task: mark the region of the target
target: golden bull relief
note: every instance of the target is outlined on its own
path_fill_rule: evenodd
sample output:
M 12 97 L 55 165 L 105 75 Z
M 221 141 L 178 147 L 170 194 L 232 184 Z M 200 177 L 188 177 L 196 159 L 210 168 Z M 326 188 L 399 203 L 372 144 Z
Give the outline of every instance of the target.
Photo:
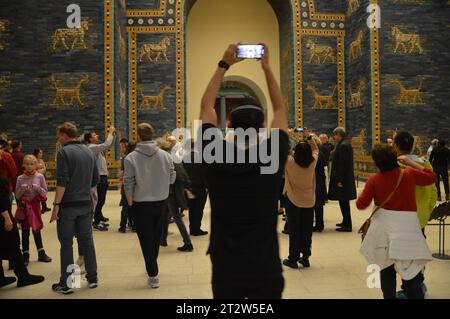
M 358 10 L 360 6 L 360 4 L 359 0 L 348 0 L 348 5 L 347 16 L 350 16 Z
M 51 38 L 51 43 L 52 41 L 51 47 L 53 51 L 57 51 L 62 45 L 62 49 L 71 51 L 77 48 L 87 49 L 85 41 L 86 32 L 87 32 L 91 23 L 87 20 L 82 20 L 80 28 L 62 28 L 56 29 Z
M 5 34 L 6 36 L 7 32 L 8 20 L 2 20 L 4 19 L 0 20 L 0 51 L 4 50 L 6 46 L 6 42 L 4 42 Z
M 361 80 L 360 81 L 356 92 L 353 92 L 352 88 L 352 84 L 351 83 L 349 87 L 350 95 L 350 108 L 355 108 L 363 106 L 362 98 L 362 94 L 366 87 L 365 81 Z
M 331 46 L 323 45 L 319 45 L 314 42 L 315 41 L 309 40 L 306 43 L 306 48 L 308 48 L 310 52 L 310 58 L 308 62 L 309 63 L 324 64 L 328 59 L 331 63 L 335 63 L 336 59 L 336 55 L 334 50 Z
M 61 86 L 61 82 L 56 75 L 52 75 L 51 80 L 52 85 L 55 90 L 55 97 L 51 105 L 53 105 L 57 107 L 69 105 L 74 106 L 78 104 L 82 109 L 85 104 L 82 102 L 81 97 L 80 91 L 82 85 L 87 83 L 89 79 L 88 75 L 83 75 L 79 80 L 75 86 L 69 87 L 65 87 Z M 69 102 L 65 101 L 69 98 Z
M 421 44 L 421 39 L 418 34 L 404 33 L 396 26 L 391 27 L 391 35 L 394 40 L 394 53 L 413 54 L 416 50 L 420 54 L 424 54 L 424 50 Z M 402 50 L 399 52 L 400 48 Z
M 366 141 L 366 129 L 362 129 L 359 134 L 351 139 L 351 144 L 355 153 L 353 154 L 357 156 L 366 155 L 365 145 Z
M 349 52 L 349 61 L 352 62 L 358 58 L 362 56 L 362 41 L 364 36 L 364 32 L 361 30 L 360 30 L 357 37 L 354 41 L 350 43 Z
M 395 99 L 395 103 L 397 106 L 404 105 L 420 105 L 424 104 L 424 92 L 422 91 L 423 85 L 424 80 L 425 82 L 425 77 L 420 75 L 419 80 L 419 86 L 415 89 L 407 89 L 401 80 L 397 79 L 392 80 L 391 82 L 399 87 L 400 91 L 399 96 Z
M 139 53 L 139 58 L 140 62 L 143 62 L 143 58 L 147 58 L 149 62 L 158 62 L 159 58 L 162 56 L 165 60 L 165 62 L 169 62 L 169 59 L 167 55 L 169 46 L 171 42 L 170 37 L 164 37 L 160 42 L 156 43 L 147 43 L 142 45 L 140 50 Z
M 140 110 L 161 110 L 166 109 L 165 104 L 165 96 L 168 91 L 171 90 L 171 86 L 167 85 L 166 85 L 155 95 L 145 95 L 142 89 L 141 90 L 141 99 Z
M 311 107 L 314 109 L 333 109 L 337 108 L 333 98 L 336 93 L 337 89 L 337 85 L 336 87 L 335 85 L 331 95 L 320 95 L 314 86 L 310 85 L 306 86 L 306 90 L 310 92 L 314 97 L 314 105 Z

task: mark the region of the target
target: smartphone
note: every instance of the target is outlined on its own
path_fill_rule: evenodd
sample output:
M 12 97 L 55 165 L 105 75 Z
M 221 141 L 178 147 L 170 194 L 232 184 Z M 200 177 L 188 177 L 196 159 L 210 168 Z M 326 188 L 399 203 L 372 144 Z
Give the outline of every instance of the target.
M 245 45 L 240 45 L 238 46 L 236 54 L 237 58 L 242 59 L 261 59 L 264 55 L 264 46 L 262 45 L 251 45 L 247 44 Z

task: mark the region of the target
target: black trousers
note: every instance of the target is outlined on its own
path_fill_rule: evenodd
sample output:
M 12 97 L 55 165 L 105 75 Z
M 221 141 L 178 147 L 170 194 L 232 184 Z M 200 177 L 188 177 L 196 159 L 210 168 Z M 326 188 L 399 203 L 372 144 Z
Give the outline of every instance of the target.
M 286 197 L 286 210 L 288 219 L 289 243 L 289 261 L 296 263 L 300 256 L 300 252 L 305 257 L 309 257 L 311 254 L 311 250 L 313 226 L 313 220 L 314 212 L 313 208 L 300 208 L 296 206 Z
M 343 227 L 347 227 L 352 228 L 352 223 L 350 205 L 350 201 L 348 200 L 339 200 L 339 204 L 343 218 Z
M 167 240 L 169 224 L 169 219 L 170 213 L 168 208 L 166 204 L 165 204 L 162 212 L 161 223 L 160 221 L 161 229 L 161 235 L 160 242 L 166 244 L 167 244 Z
M 19 234 L 16 223 L 14 221 L 14 226 L 12 230 L 6 234 L 3 234 L 2 239 L 0 243 L 2 252 L 7 252 L 7 254 L 1 256 L 0 261 L 0 281 L 4 280 L 4 272 L 1 259 L 5 259 L 8 260 L 17 278 L 21 279 L 29 275 L 27 268 L 24 263 L 22 252 L 20 248 L 20 241 Z
M 324 228 L 324 221 L 323 217 L 324 213 L 324 206 L 316 206 L 314 207 L 315 221 L 315 226 L 317 227 Z
M 133 228 L 134 226 L 133 210 L 126 204 L 125 203 L 122 207 L 121 211 L 120 228 L 126 228 L 127 224 L 127 221 Z
M 251 299 L 281 299 L 284 286 L 284 280 L 281 274 L 255 276 L 241 275 L 218 275 L 213 272 L 212 283 L 213 299 L 242 299 L 246 298 Z
M 394 265 L 391 265 L 390 267 L 383 269 L 380 273 L 381 288 L 382 290 L 384 299 L 396 299 L 396 279 L 397 274 Z M 424 294 L 421 285 L 423 281 L 423 276 L 420 271 L 413 279 L 409 280 L 402 280 L 402 286 L 408 299 L 424 299 Z
M 195 196 L 195 199 L 188 199 L 189 217 L 189 229 L 191 234 L 198 233 L 201 229 L 201 223 L 202 221 L 204 208 L 207 200 L 207 192 L 205 188 L 200 188 L 192 187 L 192 191 Z
M 161 223 L 164 207 L 165 209 L 165 201 L 160 201 L 156 202 L 134 202 L 132 208 L 135 219 L 135 224 L 141 248 L 145 261 L 147 273 L 151 277 L 158 276 L 158 267 L 157 260 L 159 252 L 159 246 L 161 235 Z
M 30 230 L 26 230 L 22 229 L 22 250 L 24 254 L 26 252 L 29 253 L 29 244 Z M 39 250 L 43 249 L 43 245 L 41 232 L 40 231 L 34 232 L 33 230 L 33 235 L 37 250 L 39 251 Z
M 449 185 L 449 180 L 448 171 L 436 171 L 437 178 L 436 183 L 437 192 L 439 197 L 441 196 L 440 182 L 442 177 L 442 179 L 444 186 L 445 194 L 448 195 L 450 194 Z
M 94 217 L 94 223 L 97 224 L 100 222 L 103 216 L 102 211 L 102 209 L 105 203 L 107 190 L 108 190 L 108 179 L 106 175 L 101 175 L 99 184 L 97 186 L 97 190 L 98 200 L 97 204 L 95 208 Z

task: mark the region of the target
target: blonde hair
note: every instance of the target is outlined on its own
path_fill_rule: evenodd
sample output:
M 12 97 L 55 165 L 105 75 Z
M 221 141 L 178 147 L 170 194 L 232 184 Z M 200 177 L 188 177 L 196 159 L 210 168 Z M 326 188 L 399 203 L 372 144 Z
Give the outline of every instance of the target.
M 25 155 L 23 161 L 23 163 L 28 162 L 35 162 L 33 163 L 38 164 L 38 162 L 37 158 L 33 155 Z

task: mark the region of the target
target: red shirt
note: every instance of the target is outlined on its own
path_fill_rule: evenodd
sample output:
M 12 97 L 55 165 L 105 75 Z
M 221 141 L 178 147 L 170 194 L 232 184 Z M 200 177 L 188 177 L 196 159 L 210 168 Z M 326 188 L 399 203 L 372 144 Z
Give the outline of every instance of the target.
M 422 171 L 411 168 L 406 168 L 401 182 L 398 188 L 393 196 L 387 204 L 385 204 L 383 208 L 390 210 L 405 211 L 417 211 L 415 194 L 416 190 L 416 186 L 424 186 L 432 184 L 436 181 L 436 175 L 432 170 L 426 169 L 422 170 Z M 375 175 L 370 176 L 363 191 L 358 198 L 356 204 L 357 208 L 361 210 L 365 209 L 370 205 L 373 199 L 377 206 L 383 203 L 393 191 L 397 183 L 401 168 L 397 168 L 388 172 L 373 174 Z
M 15 163 L 13 158 L 12 155 L 7 152 L 3 151 L 0 151 L 0 175 L 4 177 L 8 182 L 9 184 L 10 192 L 12 192 L 15 186 L 15 181 L 17 177 L 17 171 Z
M 25 156 L 25 154 L 21 152 L 19 152 L 13 151 L 12 156 L 14 160 L 17 170 L 17 176 L 18 176 L 22 175 L 24 171 L 23 164 L 23 160 Z

